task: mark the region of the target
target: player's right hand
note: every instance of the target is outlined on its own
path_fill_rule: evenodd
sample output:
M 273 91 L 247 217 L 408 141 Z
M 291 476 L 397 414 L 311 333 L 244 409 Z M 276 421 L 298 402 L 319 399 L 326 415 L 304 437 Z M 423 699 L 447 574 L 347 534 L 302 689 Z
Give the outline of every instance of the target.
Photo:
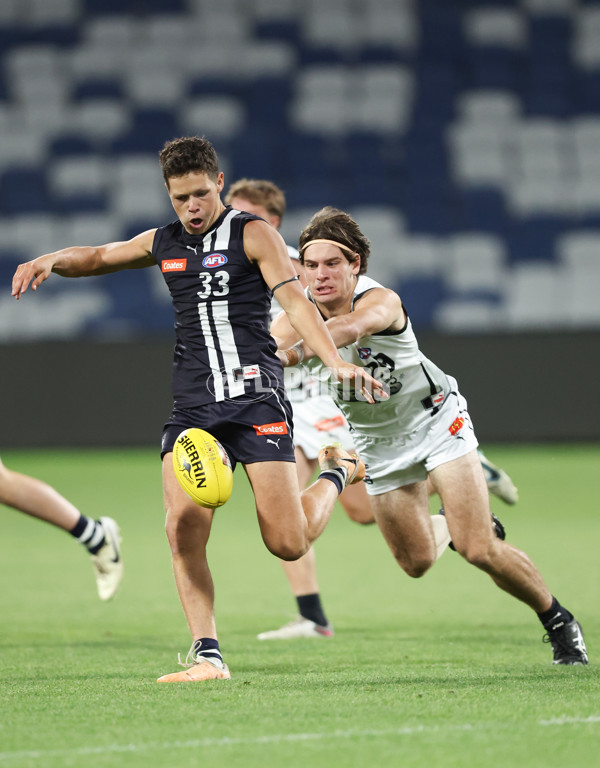
M 349 362 L 340 360 L 340 362 L 330 368 L 338 382 L 351 387 L 355 392 L 359 392 L 365 401 L 372 404 L 389 398 L 389 392 L 386 388 L 384 383 L 374 378 L 362 367 Z
M 35 291 L 39 285 L 49 277 L 52 271 L 53 261 L 51 255 L 44 255 L 25 263 L 19 265 L 13 277 L 12 284 L 12 294 L 18 301 L 31 283 L 31 288 Z

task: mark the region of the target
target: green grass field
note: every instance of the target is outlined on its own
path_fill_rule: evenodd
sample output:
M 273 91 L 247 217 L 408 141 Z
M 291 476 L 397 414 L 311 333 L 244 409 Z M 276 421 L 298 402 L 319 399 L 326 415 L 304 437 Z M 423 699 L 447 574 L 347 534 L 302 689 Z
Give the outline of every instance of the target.
M 189 638 L 173 581 L 163 523 L 159 461 L 154 451 L 5 452 L 2 457 L 7 466 L 46 479 L 89 515 L 109 514 L 118 519 L 123 529 L 126 578 L 116 599 L 107 605 L 96 599 L 92 569 L 82 548 L 67 535 L 50 526 L 3 507 L 0 547 L 0 679 L 0 768 L 86 766 L 196 766 L 253 768 L 257 766 L 392 766 L 531 767 L 600 766 L 600 621 L 598 610 L 600 519 L 594 487 L 600 452 L 595 446 L 486 447 L 486 453 L 513 476 L 522 497 L 514 509 L 493 498 L 493 508 L 506 525 L 508 538 L 531 554 L 557 597 L 576 613 L 584 628 L 591 661 L 588 667 L 554 667 L 550 647 L 542 643 L 543 628 L 529 609 L 498 590 L 489 579 L 449 550 L 423 580 L 410 580 L 393 561 L 377 529 L 353 526 L 338 509 L 317 546 L 321 591 L 336 633 L 332 639 L 258 643 L 256 633 L 279 626 L 293 616 L 295 606 L 276 559 L 263 548 L 245 475 L 237 470 L 233 497 L 216 516 L 209 553 L 217 590 L 216 608 L 222 650 L 232 671 L 232 681 L 183 685 L 156 685 L 155 677 L 177 669 L 177 652 L 187 653 Z

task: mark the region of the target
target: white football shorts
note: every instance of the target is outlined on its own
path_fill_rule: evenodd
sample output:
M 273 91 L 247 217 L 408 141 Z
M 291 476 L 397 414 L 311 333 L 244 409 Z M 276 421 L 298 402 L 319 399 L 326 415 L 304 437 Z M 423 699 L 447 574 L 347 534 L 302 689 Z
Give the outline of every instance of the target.
M 465 455 L 477 448 L 478 443 L 468 411 L 465 399 L 454 386 L 453 391 L 448 398 L 442 410 L 420 429 L 409 435 L 382 436 L 375 438 L 366 438 L 357 432 L 353 432 L 354 444 L 367 468 L 366 487 L 369 495 L 379 495 L 411 483 L 425 480 L 429 472 L 442 464 Z

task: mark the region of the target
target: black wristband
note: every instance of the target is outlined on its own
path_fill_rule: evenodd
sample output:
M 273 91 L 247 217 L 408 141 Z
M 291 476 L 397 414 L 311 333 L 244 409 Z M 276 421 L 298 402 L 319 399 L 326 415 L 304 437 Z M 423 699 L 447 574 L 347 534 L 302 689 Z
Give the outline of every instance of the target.
M 294 277 L 290 278 L 279 283 L 275 286 L 273 287 L 272 292 L 273 293 L 280 287 L 286 284 L 296 280 L 299 280 L 300 275 L 295 275 Z

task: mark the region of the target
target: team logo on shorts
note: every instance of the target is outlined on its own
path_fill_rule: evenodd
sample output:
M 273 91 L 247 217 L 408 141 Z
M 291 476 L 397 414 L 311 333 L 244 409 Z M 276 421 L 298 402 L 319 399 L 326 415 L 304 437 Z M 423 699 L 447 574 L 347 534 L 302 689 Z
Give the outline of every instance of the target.
M 280 435 L 284 435 L 288 434 L 288 429 L 287 424 L 284 420 L 283 422 L 278 422 L 260 425 L 253 425 L 257 435 L 261 436 Z
M 161 265 L 161 269 L 163 273 L 169 272 L 180 271 L 184 271 L 187 266 L 187 258 L 177 259 L 162 260 Z
M 457 417 L 454 422 L 450 425 L 449 430 L 450 434 L 454 436 L 461 430 L 464 425 L 465 421 L 464 417 Z
M 366 347 L 364 348 L 358 348 L 358 350 L 359 358 L 364 360 L 365 359 L 369 358 L 371 355 L 371 348 Z
M 228 259 L 224 254 L 217 253 L 208 255 L 204 258 L 201 265 L 207 268 L 211 268 L 221 266 L 227 263 Z

